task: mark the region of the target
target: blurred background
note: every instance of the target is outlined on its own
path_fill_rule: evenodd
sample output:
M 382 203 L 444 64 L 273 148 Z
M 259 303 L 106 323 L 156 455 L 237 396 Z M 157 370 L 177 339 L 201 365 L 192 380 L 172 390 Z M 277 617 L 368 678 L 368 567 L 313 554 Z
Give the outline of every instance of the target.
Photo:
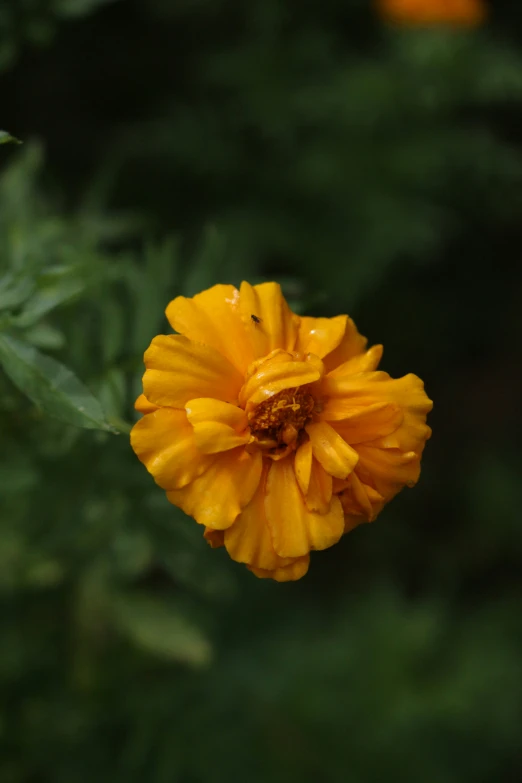
M 25 142 L 0 147 L 0 581 L 0 781 L 4 783 L 174 783 L 287 782 L 514 783 L 522 779 L 522 485 L 520 475 L 522 284 L 522 6 L 497 4 L 479 24 L 394 22 L 380 7 L 365 0 L 0 0 L 0 126 Z M 435 403 L 419 485 L 396 498 L 374 524 L 360 527 L 329 551 L 314 554 L 309 575 L 293 585 L 260 580 L 203 541 L 200 528 L 170 504 L 132 453 L 127 434 L 141 377 L 143 352 L 154 335 L 168 331 L 163 309 L 174 296 L 240 280 L 279 280 L 294 310 L 316 316 L 348 312 L 371 342 L 385 343 L 383 368 L 395 376 L 416 372 Z

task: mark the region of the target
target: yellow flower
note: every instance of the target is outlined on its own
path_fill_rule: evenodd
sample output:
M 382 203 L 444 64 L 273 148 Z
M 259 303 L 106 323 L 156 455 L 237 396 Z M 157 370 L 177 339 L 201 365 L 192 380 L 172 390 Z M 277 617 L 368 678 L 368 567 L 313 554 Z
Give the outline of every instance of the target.
M 487 10 L 483 0 L 377 0 L 377 7 L 381 16 L 394 22 L 410 24 L 449 24 L 469 26 L 478 25 L 485 21 Z
M 155 337 L 145 354 L 143 392 L 135 406 L 145 416 L 132 428 L 131 446 L 172 502 L 205 527 L 204 536 L 212 547 L 225 546 L 233 559 L 244 564 L 258 576 L 284 581 L 300 579 L 308 570 L 310 550 L 326 549 L 361 522 L 373 521 L 382 508 L 404 485 L 413 486 L 419 477 L 421 453 L 431 432 L 425 421 L 432 404 L 425 394 L 422 381 L 412 374 L 396 380 L 376 369 L 382 354 L 382 345 L 365 350 L 366 341 L 346 314 L 332 318 L 299 317 L 291 312 L 277 283 L 252 286 L 244 282 L 239 290 L 230 285 L 218 285 L 191 298 L 178 297 L 167 306 L 168 321 L 179 334 Z

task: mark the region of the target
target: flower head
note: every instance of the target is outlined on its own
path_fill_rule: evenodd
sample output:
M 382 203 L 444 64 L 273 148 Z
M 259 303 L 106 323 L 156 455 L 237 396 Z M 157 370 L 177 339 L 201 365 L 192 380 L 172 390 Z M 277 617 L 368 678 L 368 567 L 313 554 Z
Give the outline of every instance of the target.
M 180 334 L 155 337 L 145 354 L 143 392 L 135 406 L 144 415 L 132 429 L 131 446 L 171 501 L 205 527 L 204 536 L 212 547 L 225 546 L 233 559 L 244 564 L 258 576 L 284 581 L 299 579 L 308 570 L 310 550 L 326 549 L 360 523 L 373 521 L 384 505 L 404 486 L 413 486 L 419 478 L 421 453 L 431 432 L 425 418 L 432 405 L 419 378 L 411 374 L 397 380 L 376 369 L 382 354 L 381 345 L 365 350 L 366 341 L 346 314 L 332 318 L 299 317 L 290 311 L 278 285 L 272 282 L 254 286 L 244 282 L 240 289 L 220 284 L 191 298 L 177 297 L 165 310 L 171 325 Z
M 438 24 L 447 24 L 469 26 L 473 26 L 483 23 L 486 17 L 486 7 L 483 0 L 377 0 L 378 11 L 382 17 L 399 23 L 429 25 Z

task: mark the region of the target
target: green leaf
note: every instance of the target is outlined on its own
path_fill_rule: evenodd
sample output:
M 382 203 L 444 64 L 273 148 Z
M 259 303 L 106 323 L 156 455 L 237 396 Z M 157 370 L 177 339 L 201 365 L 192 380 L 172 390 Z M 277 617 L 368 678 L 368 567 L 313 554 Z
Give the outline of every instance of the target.
M 30 297 L 34 290 L 34 281 L 27 276 L 15 275 L 9 273 L 0 278 L 0 310 L 5 310 L 15 308 L 21 305 Z
M 65 344 L 65 334 L 46 322 L 42 322 L 24 331 L 24 336 L 25 340 L 39 348 L 46 350 L 57 350 L 62 348 Z
M 181 662 L 195 666 L 203 666 L 209 664 L 211 657 L 211 646 L 201 631 L 180 613 L 179 608 L 171 603 L 157 600 L 147 595 L 118 595 L 113 604 L 114 620 L 124 634 L 139 647 L 163 659 Z
M 0 144 L 13 143 L 18 144 L 22 144 L 23 142 L 10 134 L 8 132 L 0 130 Z
M 23 328 L 33 325 L 44 316 L 60 305 L 70 302 L 82 292 L 85 286 L 81 279 L 65 279 L 54 285 L 49 285 L 44 287 L 35 293 L 33 297 L 29 300 L 20 314 L 14 322 L 17 327 Z
M 17 387 L 48 414 L 67 423 L 83 428 L 113 431 L 107 422 L 100 404 L 83 383 L 66 367 L 57 361 L 41 353 L 33 346 L 16 338 L 4 334 L 0 336 L 0 360 L 6 373 Z

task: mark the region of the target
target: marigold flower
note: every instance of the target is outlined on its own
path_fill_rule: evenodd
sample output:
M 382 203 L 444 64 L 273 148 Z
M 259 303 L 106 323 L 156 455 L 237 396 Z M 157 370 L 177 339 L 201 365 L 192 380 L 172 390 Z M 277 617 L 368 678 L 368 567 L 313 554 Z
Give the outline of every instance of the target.
M 473 26 L 481 24 L 486 18 L 487 10 L 483 0 L 377 0 L 377 7 L 380 15 L 387 19 L 398 23 L 431 25 L 436 24 L 447 24 Z
M 383 350 L 379 344 L 365 351 L 366 341 L 346 314 L 331 318 L 299 317 L 291 312 L 276 282 L 252 286 L 244 281 L 239 290 L 230 285 L 218 285 L 191 298 L 177 297 L 165 310 L 170 324 L 179 334 L 155 337 L 145 354 L 143 392 L 135 406 L 144 415 L 131 431 L 131 446 L 170 500 L 204 527 L 204 536 L 212 547 L 225 546 L 232 559 L 245 564 L 255 575 L 282 581 L 297 580 L 308 571 L 310 550 L 327 549 L 361 522 L 372 522 L 385 504 L 406 485 L 413 486 L 419 477 L 421 453 L 431 433 L 425 417 L 432 407 L 419 378 L 411 374 L 397 380 L 377 369 Z

